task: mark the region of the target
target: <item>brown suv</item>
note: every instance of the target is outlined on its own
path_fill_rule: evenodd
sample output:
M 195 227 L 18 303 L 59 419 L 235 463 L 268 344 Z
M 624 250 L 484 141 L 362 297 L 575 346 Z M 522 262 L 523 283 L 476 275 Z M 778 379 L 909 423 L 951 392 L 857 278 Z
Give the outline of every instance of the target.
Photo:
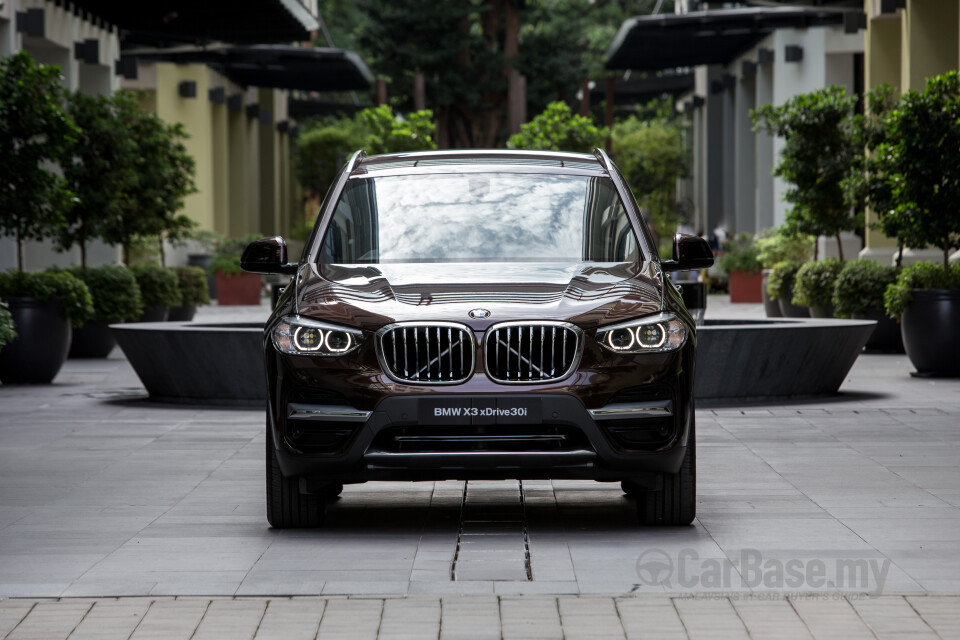
M 372 480 L 525 479 L 577 478 L 621 482 L 625 492 L 636 497 L 640 521 L 651 524 L 690 524 L 695 512 L 694 388 L 695 324 L 665 272 L 708 267 L 714 258 L 703 239 L 677 235 L 673 260 L 661 260 L 631 192 L 608 156 L 598 149 L 593 155 L 551 152 L 499 151 L 440 151 L 371 156 L 355 153 L 328 192 L 299 263 L 287 263 L 286 244 L 277 236 L 252 243 L 241 258 L 244 270 L 259 273 L 285 273 L 293 276 L 265 327 L 267 410 L 267 516 L 273 527 L 316 526 L 323 522 L 325 499 L 340 492 L 343 484 Z

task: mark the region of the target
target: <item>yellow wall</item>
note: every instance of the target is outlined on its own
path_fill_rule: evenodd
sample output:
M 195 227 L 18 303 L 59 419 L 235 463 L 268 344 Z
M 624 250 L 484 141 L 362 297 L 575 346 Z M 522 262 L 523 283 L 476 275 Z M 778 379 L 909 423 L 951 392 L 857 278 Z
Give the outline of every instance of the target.
M 198 223 L 198 229 L 213 230 L 230 237 L 239 237 L 249 234 L 289 234 L 292 220 L 298 220 L 302 215 L 299 186 L 295 182 L 290 161 L 291 140 L 287 134 L 278 131 L 276 123 L 287 118 L 285 97 L 281 92 L 270 89 L 244 89 L 233 84 L 205 65 L 178 65 L 171 63 L 156 63 L 156 85 L 144 92 L 141 102 L 142 108 L 156 113 L 167 122 L 182 122 L 190 137 L 184 142 L 196 165 L 195 180 L 198 192 L 187 197 L 183 212 Z M 226 97 L 239 93 L 243 96 L 243 109 L 234 111 L 226 104 L 216 104 L 209 99 L 209 89 L 223 86 Z M 260 109 L 272 112 L 269 125 L 247 116 L 245 107 L 250 104 L 258 104 Z M 179 96 L 179 84 L 184 81 L 196 81 L 196 98 L 187 98 Z
M 901 27 L 903 47 L 901 69 L 901 90 L 923 89 L 927 78 L 957 68 L 960 43 L 960 4 L 955 0 L 909 0 L 902 17 Z

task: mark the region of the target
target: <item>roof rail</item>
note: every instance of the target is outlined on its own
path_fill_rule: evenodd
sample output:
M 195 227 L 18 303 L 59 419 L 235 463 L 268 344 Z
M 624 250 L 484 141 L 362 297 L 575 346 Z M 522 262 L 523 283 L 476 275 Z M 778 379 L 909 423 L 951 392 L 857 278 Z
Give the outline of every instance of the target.
M 367 156 L 366 150 L 360 149 L 351 156 L 347 163 L 345 171 L 345 175 L 350 175 L 363 158 Z
M 612 163 L 609 157 L 605 151 L 601 148 L 598 147 L 594 149 L 593 153 L 600 163 L 608 172 L 612 171 Z

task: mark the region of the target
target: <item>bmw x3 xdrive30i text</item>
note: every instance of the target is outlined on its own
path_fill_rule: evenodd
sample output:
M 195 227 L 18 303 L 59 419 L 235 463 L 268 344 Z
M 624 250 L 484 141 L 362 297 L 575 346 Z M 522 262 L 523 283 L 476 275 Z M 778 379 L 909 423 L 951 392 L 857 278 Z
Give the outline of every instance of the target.
M 325 499 L 339 492 L 343 484 L 379 480 L 502 479 L 586 479 L 621 482 L 625 493 L 636 496 L 640 521 L 651 524 L 689 524 L 695 512 L 695 450 L 693 398 L 696 336 L 694 322 L 666 272 L 709 267 L 714 257 L 702 238 L 676 235 L 673 260 L 661 260 L 631 192 L 605 152 L 592 155 L 554 152 L 446 151 L 369 156 L 356 152 L 330 188 L 299 262 L 287 263 L 285 242 L 279 237 L 260 239 L 245 250 L 241 266 L 250 272 L 291 274 L 292 278 L 264 329 L 267 394 L 267 517 L 273 527 L 315 526 L 323 522 Z

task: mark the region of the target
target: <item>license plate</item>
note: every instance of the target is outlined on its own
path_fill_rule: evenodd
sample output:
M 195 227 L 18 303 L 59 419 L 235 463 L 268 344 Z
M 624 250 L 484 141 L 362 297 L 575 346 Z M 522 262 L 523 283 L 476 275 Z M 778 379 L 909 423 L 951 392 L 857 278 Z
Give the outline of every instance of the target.
M 418 414 L 418 422 L 423 425 L 518 424 L 540 423 L 541 419 L 541 404 L 539 399 L 507 398 L 467 399 L 423 399 L 419 401 Z

